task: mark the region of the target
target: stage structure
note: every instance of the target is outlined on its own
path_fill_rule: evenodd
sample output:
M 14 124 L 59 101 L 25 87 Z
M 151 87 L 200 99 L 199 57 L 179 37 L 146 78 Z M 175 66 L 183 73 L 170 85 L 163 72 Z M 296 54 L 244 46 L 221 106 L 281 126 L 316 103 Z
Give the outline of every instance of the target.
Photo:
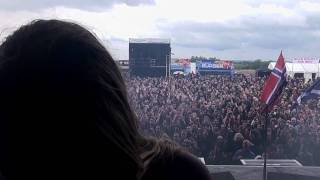
M 129 39 L 129 71 L 131 76 L 148 77 L 164 77 L 169 76 L 170 70 L 171 58 L 171 54 L 170 39 Z

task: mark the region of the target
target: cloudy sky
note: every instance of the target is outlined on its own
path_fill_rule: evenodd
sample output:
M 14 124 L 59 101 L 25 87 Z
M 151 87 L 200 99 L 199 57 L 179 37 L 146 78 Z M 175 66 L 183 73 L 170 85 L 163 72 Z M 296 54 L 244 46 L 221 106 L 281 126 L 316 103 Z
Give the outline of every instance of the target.
M 128 38 L 170 38 L 172 50 L 174 57 L 189 57 L 193 55 L 212 57 L 217 57 L 223 59 L 276 59 L 282 49 L 286 58 L 290 59 L 296 57 L 320 57 L 320 0 L 27 0 L 0 0 L 0 41 L 21 25 L 35 19 L 43 18 L 47 19 L 56 18 L 80 23 L 96 34 L 112 53 L 116 59 L 128 59 Z

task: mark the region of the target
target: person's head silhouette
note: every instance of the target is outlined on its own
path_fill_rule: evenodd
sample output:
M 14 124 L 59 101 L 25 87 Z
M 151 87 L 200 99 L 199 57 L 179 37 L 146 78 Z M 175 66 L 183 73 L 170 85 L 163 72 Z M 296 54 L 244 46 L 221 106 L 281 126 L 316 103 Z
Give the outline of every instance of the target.
M 144 180 L 155 179 L 210 179 L 208 172 L 202 163 L 197 159 L 179 148 L 169 140 L 161 141 L 154 139 L 147 139 L 139 134 L 137 126 L 137 119 L 128 102 L 125 84 L 118 68 L 110 54 L 91 32 L 76 24 L 57 20 L 38 20 L 22 27 L 6 38 L 0 46 L 0 171 L 6 179 L 103 179 L 140 179 Z
M 19 177 L 30 178 L 40 178 L 44 179 L 57 176 L 63 178 L 62 174 L 71 177 L 80 176 L 84 177 L 88 176 L 111 177 L 120 170 L 121 172 L 116 179 L 120 179 L 124 176 L 134 179 L 141 168 L 141 162 L 137 149 L 137 140 L 140 136 L 137 129 L 136 118 L 128 103 L 125 85 L 117 66 L 110 54 L 92 33 L 79 25 L 73 23 L 56 20 L 37 20 L 20 28 L 11 35 L 7 37 L 0 47 L 0 167 L 3 174 L 7 179 L 14 179 Z

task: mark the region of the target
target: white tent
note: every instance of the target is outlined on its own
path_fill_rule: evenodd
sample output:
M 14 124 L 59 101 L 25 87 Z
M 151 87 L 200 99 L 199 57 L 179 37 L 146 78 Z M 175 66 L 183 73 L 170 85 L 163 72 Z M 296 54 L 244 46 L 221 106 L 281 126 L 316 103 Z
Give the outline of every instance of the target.
M 320 77 L 320 63 L 293 63 L 287 62 L 286 64 L 287 74 L 292 77 L 297 73 L 302 73 L 306 81 L 307 81 L 310 79 L 312 79 L 312 75 L 314 75 L 315 79 L 316 77 Z M 275 66 L 275 62 L 271 62 L 268 66 L 268 67 L 271 71 L 274 67 Z

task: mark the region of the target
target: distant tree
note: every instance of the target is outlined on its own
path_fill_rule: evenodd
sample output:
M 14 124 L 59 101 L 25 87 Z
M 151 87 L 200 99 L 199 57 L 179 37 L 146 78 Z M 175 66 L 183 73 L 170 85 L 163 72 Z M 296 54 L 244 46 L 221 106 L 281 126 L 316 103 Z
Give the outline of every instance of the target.
M 202 60 L 208 60 L 215 61 L 218 59 L 215 57 L 207 57 L 209 58 L 202 56 L 191 56 L 191 62 L 194 62 Z
M 268 66 L 271 61 L 263 61 L 260 59 L 256 59 L 258 60 L 250 61 L 234 61 L 235 70 L 236 69 L 251 69 L 255 70 L 260 69 L 267 69 Z
M 217 59 L 216 57 L 210 57 L 207 59 L 214 61 L 218 60 Z

